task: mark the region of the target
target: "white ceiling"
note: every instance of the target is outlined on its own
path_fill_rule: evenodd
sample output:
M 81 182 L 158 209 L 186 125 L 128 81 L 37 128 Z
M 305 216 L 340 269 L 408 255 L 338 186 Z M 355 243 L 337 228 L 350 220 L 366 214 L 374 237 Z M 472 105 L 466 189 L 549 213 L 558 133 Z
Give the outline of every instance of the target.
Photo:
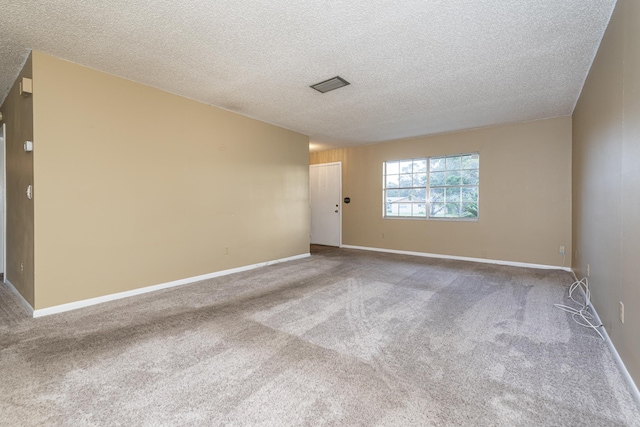
M 2 0 L 0 7 L 0 97 L 3 101 L 30 49 L 39 50 L 58 57 L 307 134 L 316 150 L 566 115 L 571 114 L 615 4 L 615 0 L 260 0 L 109 0 L 50 0 L 46 1 Z M 322 95 L 308 86 L 312 84 L 339 75 L 352 85 Z

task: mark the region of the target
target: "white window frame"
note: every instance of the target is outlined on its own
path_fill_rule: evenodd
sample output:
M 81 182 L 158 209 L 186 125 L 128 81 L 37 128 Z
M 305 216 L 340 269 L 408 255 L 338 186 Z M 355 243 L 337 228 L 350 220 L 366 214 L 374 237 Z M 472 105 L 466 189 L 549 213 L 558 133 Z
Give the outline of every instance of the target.
M 480 175 L 479 152 L 470 152 L 466 153 L 439 156 L 423 157 L 383 161 L 382 166 L 382 178 L 383 182 L 382 189 L 382 211 L 383 219 L 397 219 L 451 221 L 457 221 L 478 222 L 480 215 Z M 433 189 L 448 188 L 477 188 L 477 217 L 439 217 L 431 216 L 431 192 L 432 188 L 430 184 L 431 174 L 431 159 L 445 159 L 455 157 L 467 156 L 468 155 L 474 155 L 478 156 L 478 167 L 473 169 L 453 169 L 453 171 L 476 170 L 478 174 L 478 184 L 462 184 L 454 186 L 434 186 Z M 413 190 L 416 189 L 426 189 L 426 199 L 425 203 L 426 209 L 425 216 L 415 216 L 387 215 L 387 190 Z M 395 162 L 412 162 L 426 160 L 426 173 L 427 179 L 424 187 L 391 187 L 387 188 L 387 164 Z

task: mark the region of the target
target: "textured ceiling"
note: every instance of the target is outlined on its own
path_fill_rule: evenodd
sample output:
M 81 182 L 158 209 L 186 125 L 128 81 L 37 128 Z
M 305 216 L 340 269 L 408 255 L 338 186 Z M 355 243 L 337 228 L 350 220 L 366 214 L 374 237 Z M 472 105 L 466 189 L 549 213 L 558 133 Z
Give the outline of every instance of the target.
M 39 50 L 55 56 L 307 134 L 316 150 L 320 149 L 460 130 L 571 114 L 615 4 L 615 0 L 339 0 L 335 1 L 283 0 L 159 0 L 52 0 L 46 1 L 2 0 L 0 7 L 0 99 L 4 99 L 30 49 Z M 339 74 L 352 85 L 322 95 L 308 86 Z

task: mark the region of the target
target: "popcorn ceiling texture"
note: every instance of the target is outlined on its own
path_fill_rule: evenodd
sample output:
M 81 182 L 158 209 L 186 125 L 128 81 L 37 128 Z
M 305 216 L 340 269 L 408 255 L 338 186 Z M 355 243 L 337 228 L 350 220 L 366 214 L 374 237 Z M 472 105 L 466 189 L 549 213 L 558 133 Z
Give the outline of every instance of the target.
M 312 143 L 319 149 L 460 130 L 571 114 L 613 9 L 616 0 L 475 0 L 426 1 L 422 0 L 313 2 L 294 0 L 249 1 L 227 0 L 157 1 L 145 0 L 79 1 L 63 0 L 47 1 L 3 0 L 0 15 L 0 101 L 5 97 L 30 49 L 38 50 L 77 63 L 310 135 Z M 352 85 L 323 95 L 308 86 L 336 75 L 346 78 Z

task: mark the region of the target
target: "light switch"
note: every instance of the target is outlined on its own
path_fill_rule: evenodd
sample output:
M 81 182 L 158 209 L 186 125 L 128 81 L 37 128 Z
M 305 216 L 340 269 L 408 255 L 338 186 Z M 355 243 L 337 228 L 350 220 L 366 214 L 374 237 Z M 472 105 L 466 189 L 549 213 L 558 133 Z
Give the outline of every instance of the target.
M 24 146 L 24 151 L 27 152 L 32 152 L 33 150 L 33 142 L 31 141 L 25 141 Z

